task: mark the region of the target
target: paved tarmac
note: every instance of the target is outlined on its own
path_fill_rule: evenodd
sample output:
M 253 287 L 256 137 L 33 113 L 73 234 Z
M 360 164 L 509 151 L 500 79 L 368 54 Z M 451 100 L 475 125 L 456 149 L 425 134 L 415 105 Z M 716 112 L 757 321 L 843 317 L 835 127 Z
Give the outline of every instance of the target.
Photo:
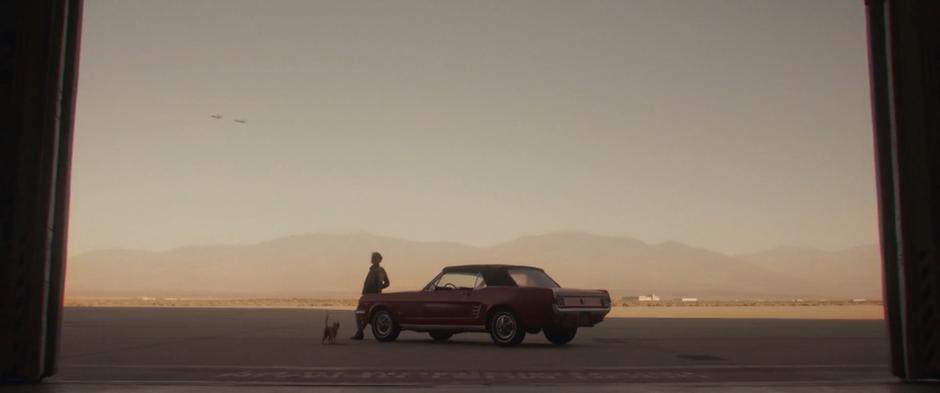
M 791 383 L 783 384 L 772 383 L 750 384 L 716 383 L 710 384 L 660 384 L 652 383 L 638 384 L 542 385 L 525 386 L 515 385 L 487 385 L 398 387 L 392 386 L 347 386 L 249 385 L 215 384 L 207 385 L 185 384 L 124 384 L 118 383 L 100 384 L 54 383 L 43 385 L 0 387 L 0 393 L 215 393 L 410 393 L 477 393 L 483 391 L 490 393 L 622 393 L 934 393 L 938 391 L 938 385 L 918 385 L 895 383 L 824 383 L 802 384 Z
M 604 386 L 632 383 L 667 391 L 675 384 L 708 392 L 708 386 L 787 386 L 794 389 L 807 384 L 814 386 L 855 386 L 847 391 L 866 391 L 897 391 L 888 369 L 888 348 L 883 320 L 681 319 L 612 318 L 595 327 L 581 329 L 572 344 L 553 347 L 542 335 L 529 335 L 519 348 L 496 347 L 485 333 L 458 334 L 448 342 L 434 342 L 425 334 L 406 332 L 394 343 L 349 340 L 355 325 L 350 311 L 330 311 L 330 318 L 341 322 L 340 340 L 336 345 L 320 345 L 324 314 L 323 309 L 67 308 L 65 312 L 60 373 L 44 389 L 67 386 L 76 391 L 88 386 L 130 386 L 187 386 L 197 392 L 202 385 L 238 386 L 249 391 L 252 385 L 282 386 L 289 385 L 349 387 L 376 386 L 422 387 L 455 385 L 523 388 L 533 386 L 595 386 L 590 391 L 602 391 Z

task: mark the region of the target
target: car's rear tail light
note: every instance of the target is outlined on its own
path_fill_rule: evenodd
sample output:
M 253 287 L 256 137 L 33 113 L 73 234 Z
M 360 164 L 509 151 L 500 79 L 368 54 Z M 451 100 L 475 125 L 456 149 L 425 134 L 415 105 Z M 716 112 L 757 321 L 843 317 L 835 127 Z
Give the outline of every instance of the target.
M 560 307 L 564 307 L 565 306 L 565 302 L 564 297 L 560 296 L 559 296 L 554 300 L 556 300 L 556 304 Z

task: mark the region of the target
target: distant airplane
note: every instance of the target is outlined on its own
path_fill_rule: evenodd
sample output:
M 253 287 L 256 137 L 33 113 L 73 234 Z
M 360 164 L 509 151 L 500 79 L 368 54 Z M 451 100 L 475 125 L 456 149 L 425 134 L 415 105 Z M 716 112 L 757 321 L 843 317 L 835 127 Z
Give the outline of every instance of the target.
M 234 119 L 234 120 L 236 123 L 245 124 L 247 121 L 244 119 Z
M 210 117 L 214 119 L 222 119 L 222 115 L 218 114 L 212 114 Z

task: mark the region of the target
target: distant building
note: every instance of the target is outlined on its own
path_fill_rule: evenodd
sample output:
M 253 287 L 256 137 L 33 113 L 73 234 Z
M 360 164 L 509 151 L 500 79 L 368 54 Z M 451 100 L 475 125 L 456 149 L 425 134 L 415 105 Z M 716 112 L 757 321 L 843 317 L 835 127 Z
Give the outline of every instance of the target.
M 637 300 L 641 302 L 648 301 L 659 301 L 660 299 L 661 298 L 654 294 L 650 294 L 646 295 L 641 295 L 637 297 Z
M 660 297 L 654 294 L 650 294 L 646 295 L 641 295 L 637 296 L 635 295 L 625 296 L 621 298 L 621 301 L 626 302 L 638 302 L 636 301 L 642 302 L 659 301 Z
M 681 298 L 681 301 L 684 302 L 698 302 L 698 298 Z

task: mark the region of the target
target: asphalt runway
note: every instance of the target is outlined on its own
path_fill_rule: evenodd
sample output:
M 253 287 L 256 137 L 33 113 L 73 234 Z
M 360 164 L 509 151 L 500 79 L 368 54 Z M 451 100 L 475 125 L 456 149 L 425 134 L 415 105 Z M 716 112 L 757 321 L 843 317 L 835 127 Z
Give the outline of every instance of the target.
M 447 342 L 433 342 L 426 333 L 404 332 L 395 343 L 379 343 L 368 334 L 366 341 L 349 341 L 355 326 L 351 311 L 329 311 L 331 319 L 342 322 L 337 345 L 320 345 L 324 311 L 312 309 L 184 308 L 65 308 L 60 371 L 52 381 L 89 383 L 93 382 L 269 384 L 328 385 L 430 385 L 485 384 L 489 385 L 651 383 L 888 382 L 893 380 L 888 371 L 888 344 L 883 320 L 683 319 L 647 318 L 610 318 L 594 328 L 582 328 L 571 344 L 553 347 L 542 335 L 528 335 L 521 347 L 497 348 L 484 333 L 459 334 Z

